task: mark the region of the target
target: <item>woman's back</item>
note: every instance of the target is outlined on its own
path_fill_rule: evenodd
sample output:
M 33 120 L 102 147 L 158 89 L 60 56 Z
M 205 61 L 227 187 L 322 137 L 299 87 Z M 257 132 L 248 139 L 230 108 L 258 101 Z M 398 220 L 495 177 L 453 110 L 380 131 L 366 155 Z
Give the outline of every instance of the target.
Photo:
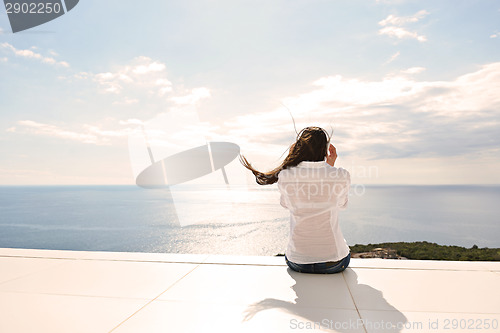
M 338 223 L 338 211 L 347 207 L 350 180 L 350 176 L 347 170 L 330 166 L 324 161 L 303 161 L 295 167 L 282 170 L 278 176 L 278 188 L 281 194 L 281 205 L 290 210 L 290 235 L 288 247 L 286 253 L 288 260 L 300 264 L 335 261 L 342 259 L 349 254 L 349 250 Z
M 257 184 L 268 185 L 278 182 L 278 187 L 281 193 L 281 205 L 290 210 L 290 236 L 285 258 L 287 265 L 294 271 L 309 273 L 337 273 L 342 271 L 348 266 L 350 258 L 350 251 L 340 229 L 338 222 L 338 211 L 346 207 L 348 199 L 350 182 L 350 176 L 347 170 L 334 167 L 337 156 L 336 148 L 330 143 L 330 137 L 326 131 L 319 127 L 314 126 L 305 128 L 298 133 L 296 142 L 291 145 L 289 153 L 282 163 L 273 170 L 266 172 L 259 171 L 252 167 L 246 158 L 240 156 L 241 163 L 255 175 Z

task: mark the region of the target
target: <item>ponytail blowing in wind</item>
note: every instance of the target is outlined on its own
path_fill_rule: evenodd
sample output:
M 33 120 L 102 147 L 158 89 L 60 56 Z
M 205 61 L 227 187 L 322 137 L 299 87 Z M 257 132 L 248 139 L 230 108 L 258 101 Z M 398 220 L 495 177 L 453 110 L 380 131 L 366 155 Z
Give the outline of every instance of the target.
M 296 166 L 303 161 L 323 161 L 327 155 L 328 148 L 331 136 L 322 128 L 314 126 L 302 129 L 297 135 L 297 139 L 290 147 L 289 154 L 279 166 L 272 170 L 267 172 L 261 172 L 252 167 L 246 158 L 242 155 L 239 156 L 241 162 L 243 166 L 251 171 L 256 176 L 256 182 L 260 185 L 269 185 L 278 182 L 278 175 L 281 170 Z

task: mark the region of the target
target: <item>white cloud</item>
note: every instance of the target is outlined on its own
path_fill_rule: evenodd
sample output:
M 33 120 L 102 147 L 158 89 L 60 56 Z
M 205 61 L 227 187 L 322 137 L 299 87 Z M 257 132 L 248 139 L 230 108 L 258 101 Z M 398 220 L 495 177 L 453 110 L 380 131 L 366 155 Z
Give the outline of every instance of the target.
M 119 121 L 119 124 L 122 125 L 144 125 L 144 122 L 138 119 L 132 118 L 124 121 L 123 120 Z
M 392 55 L 386 62 L 385 64 L 388 64 L 392 62 L 397 59 L 400 55 L 400 52 L 398 51 Z
M 6 57 L 0 57 L 0 62 L 7 62 L 8 60 L 8 58 Z
M 119 93 L 122 89 L 122 82 L 128 82 L 132 81 L 127 75 L 118 73 L 113 73 L 107 72 L 105 73 L 98 73 L 93 76 L 94 80 L 101 86 L 104 88 L 104 92 L 113 93 Z M 82 76 L 78 73 L 78 77 L 86 78 L 86 76 Z
M 17 122 L 17 125 L 7 129 L 7 132 L 14 133 L 18 133 L 58 138 L 67 140 L 76 141 L 83 143 L 101 145 L 107 145 L 111 144 L 113 139 L 120 138 L 125 138 L 135 130 L 131 128 L 103 129 L 101 125 L 92 125 L 84 124 L 80 131 L 65 129 L 54 125 L 36 122 L 31 120 L 23 120 Z
M 405 70 L 402 70 L 401 73 L 406 74 L 418 74 L 426 70 L 426 68 L 422 67 L 412 67 Z
M 131 60 L 129 63 L 115 67 L 114 71 L 110 71 L 98 73 L 84 72 L 80 72 L 65 78 L 70 82 L 75 79 L 77 80 L 92 81 L 96 83 L 100 93 L 116 95 L 115 100 L 110 103 L 117 105 L 148 104 L 148 113 L 162 112 L 167 108 L 171 108 L 177 105 L 196 105 L 201 101 L 211 97 L 210 89 L 206 87 L 198 87 L 193 89 L 179 88 L 175 88 L 173 83 L 167 77 L 165 64 L 145 56 L 140 56 Z
M 72 75 L 75 77 L 73 78 L 80 79 L 88 79 L 90 75 L 89 73 L 85 72 L 79 72 L 79 73 Z
M 160 87 L 158 93 L 161 96 L 165 95 L 167 93 L 172 92 L 172 83 L 168 80 L 164 78 L 162 78 L 156 80 L 155 84 Z
M 413 23 L 417 22 L 429 14 L 430 13 L 424 10 L 422 10 L 411 16 L 401 17 L 399 17 L 394 15 L 390 15 L 385 19 L 379 22 L 379 25 L 383 26 L 392 25 L 400 26 L 404 25 L 408 23 Z
M 399 17 L 394 15 L 390 15 L 385 19 L 378 23 L 383 27 L 377 32 L 381 35 L 385 35 L 396 38 L 401 39 L 415 39 L 421 42 L 427 41 L 426 37 L 415 32 L 410 31 L 403 26 L 408 24 L 417 22 L 429 14 L 426 10 L 422 10 L 411 16 Z
M 68 63 L 64 61 L 58 61 L 51 57 L 46 57 L 39 53 L 37 53 L 31 50 L 25 49 L 23 50 L 15 48 L 14 46 L 6 42 L 0 43 L 0 47 L 4 49 L 8 50 L 12 52 L 17 56 L 24 58 L 40 60 L 42 63 L 53 65 L 58 65 L 64 67 L 70 67 Z M 36 46 L 31 48 L 36 49 Z
M 158 62 L 153 62 L 146 65 L 140 65 L 135 67 L 132 71 L 133 73 L 138 74 L 144 74 L 152 72 L 156 72 L 165 70 L 166 66 L 165 65 Z
M 121 100 L 113 102 L 113 105 L 129 105 L 136 104 L 140 101 L 138 99 L 134 99 L 126 97 L 122 100 Z
M 14 48 L 9 44 L 7 43 L 3 43 L 2 46 L 5 46 L 9 48 L 17 55 L 23 57 L 29 58 L 44 59 L 41 55 L 30 50 L 18 50 Z
M 338 76 L 323 77 L 313 82 L 312 89 L 299 95 L 284 98 L 283 103 L 292 111 L 298 130 L 309 125 L 317 125 L 328 129 L 331 124 L 335 129 L 335 139 L 340 138 L 340 150 L 345 155 L 354 155 L 361 159 L 376 159 L 417 157 L 440 158 L 447 156 L 498 156 L 500 139 L 497 134 L 500 130 L 500 96 L 497 88 L 500 84 L 500 62 L 483 66 L 478 70 L 449 81 L 419 81 L 405 75 L 389 76 L 377 81 L 370 81 Z M 286 109 L 279 108 L 274 110 L 242 116 L 226 121 L 225 125 L 229 134 L 238 137 L 242 145 L 252 142 L 253 148 L 245 151 L 259 153 L 264 150 L 264 144 L 271 143 L 279 147 L 270 153 L 275 154 L 291 143 L 294 137 L 293 128 Z M 413 73 L 421 72 L 423 68 L 415 67 L 406 71 Z
M 26 133 L 47 136 L 62 138 L 72 140 L 80 141 L 86 143 L 97 143 L 97 136 L 89 133 L 80 133 L 61 129 L 56 126 L 48 124 L 39 123 L 34 121 L 28 120 L 24 120 L 22 121 L 18 121 L 18 127 L 12 127 L 8 129 L 9 132 Z
M 421 42 L 423 42 L 428 41 L 426 37 L 422 35 L 419 35 L 415 32 L 411 32 L 401 27 L 389 26 L 390 27 L 386 27 L 379 30 L 379 34 L 383 35 L 387 35 L 391 37 L 395 37 L 399 39 L 404 39 L 408 38 L 412 39 L 416 39 Z
M 56 63 L 56 60 L 54 58 L 50 57 L 46 57 L 42 59 L 43 64 L 44 63 L 51 64 L 51 65 Z
M 77 73 L 72 77 L 81 80 L 92 80 L 97 83 L 101 90 L 100 92 L 105 93 L 128 95 L 128 105 L 133 101 L 139 101 L 141 97 L 150 97 L 151 94 L 162 96 L 173 91 L 171 82 L 167 78 L 165 72 L 165 65 L 148 57 L 142 56 L 133 59 L 129 64 L 120 66 L 113 72 L 92 73 L 84 72 Z M 115 102 L 117 104 L 124 104 L 124 99 L 120 96 L 121 99 Z
M 500 33 L 497 32 L 491 35 L 490 34 L 490 38 L 496 38 L 500 36 Z
M 41 170 L 33 170 L 21 169 L 17 168 L 13 169 L 0 168 L 0 175 L 6 179 L 14 179 L 34 177 L 47 176 L 53 175 L 50 172 Z M 5 181 L 1 183 L 5 184 Z
M 178 104 L 186 105 L 187 104 L 193 105 L 197 103 L 201 100 L 207 98 L 211 97 L 210 91 L 208 88 L 204 87 L 199 87 L 201 88 L 196 88 L 192 89 L 190 93 L 186 95 L 177 97 L 172 97 L 171 100 Z

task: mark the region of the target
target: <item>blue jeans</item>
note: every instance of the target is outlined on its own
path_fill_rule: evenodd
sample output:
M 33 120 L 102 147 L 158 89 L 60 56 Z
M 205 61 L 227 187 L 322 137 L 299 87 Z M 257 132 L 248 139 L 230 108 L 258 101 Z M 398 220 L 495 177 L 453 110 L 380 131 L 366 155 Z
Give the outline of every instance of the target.
M 289 261 L 285 254 L 285 259 L 287 264 L 292 270 L 303 273 L 329 274 L 337 273 L 341 272 L 346 269 L 349 264 L 350 260 L 350 252 L 346 257 L 336 262 L 325 262 L 309 264 L 299 264 Z

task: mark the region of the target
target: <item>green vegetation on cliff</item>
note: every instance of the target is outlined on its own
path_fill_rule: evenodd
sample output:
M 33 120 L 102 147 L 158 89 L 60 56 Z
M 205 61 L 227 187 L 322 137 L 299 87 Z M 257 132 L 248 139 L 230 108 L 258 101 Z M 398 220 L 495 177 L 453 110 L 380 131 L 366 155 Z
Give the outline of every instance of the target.
M 352 253 L 370 252 L 376 248 L 389 248 L 395 250 L 399 256 L 405 257 L 409 259 L 434 260 L 472 261 L 500 261 L 500 248 L 479 248 L 475 245 L 469 248 L 454 246 L 441 245 L 424 241 L 419 242 L 406 242 L 384 243 L 363 245 L 359 244 L 350 247 Z

